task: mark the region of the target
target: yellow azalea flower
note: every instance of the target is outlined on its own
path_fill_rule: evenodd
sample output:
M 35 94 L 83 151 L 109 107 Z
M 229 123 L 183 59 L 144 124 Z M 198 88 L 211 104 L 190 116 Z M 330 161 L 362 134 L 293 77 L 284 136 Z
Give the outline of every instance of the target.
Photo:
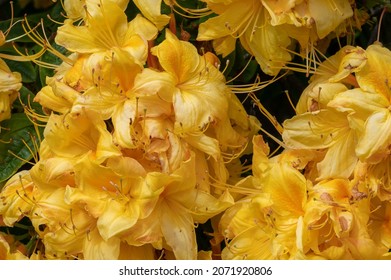
M 163 190 L 163 185 L 155 186 L 159 176 L 152 172 L 148 173 L 145 178 L 134 172 L 132 166 L 127 166 L 127 172 L 126 177 L 117 174 L 109 168 L 97 164 L 91 161 L 90 157 L 86 157 L 75 166 L 75 171 L 77 175 L 76 188 L 67 188 L 66 196 L 68 201 L 72 203 L 79 202 L 86 205 L 86 208 L 90 214 L 97 218 L 97 226 L 100 234 L 105 241 L 115 236 L 118 236 L 133 226 L 139 219 L 149 215 Z M 169 175 L 162 175 L 160 179 L 164 185 L 164 177 Z M 137 162 L 133 160 L 133 165 L 137 166 Z
M 170 16 L 162 14 L 161 13 L 161 0 L 133 0 L 134 3 L 141 12 L 143 15 L 145 17 L 155 24 L 158 29 L 161 30 L 167 25 L 170 19 Z
M 325 37 L 332 32 L 347 19 L 353 16 L 353 11 L 348 0 L 343 0 L 328 2 L 313 0 L 307 2 L 286 0 L 272 1 L 267 0 L 221 1 L 203 0 L 217 16 L 210 18 L 205 22 L 200 24 L 197 40 L 213 40 L 213 44 L 217 53 L 226 56 L 235 49 L 235 41 L 239 38 L 242 45 L 248 52 L 254 56 L 264 72 L 270 75 L 276 75 L 286 62 L 292 59 L 287 49 L 291 43 L 291 39 L 296 39 L 300 44 L 304 52 L 308 53 L 316 41 Z
M 318 255 L 328 259 L 380 259 L 388 250 L 388 248 L 376 241 L 367 227 L 374 222 L 370 220 L 371 203 L 369 193 L 365 186 L 359 186 L 358 184 L 342 179 L 332 179 L 334 180 L 323 181 L 313 187 L 309 192 L 310 201 L 307 205 L 306 212 L 304 219 L 308 235 L 305 241 L 309 249 Z
M 357 81 L 360 88 L 338 94 L 330 105 L 341 111 L 345 111 L 352 112 L 352 118 L 355 118 L 357 122 L 363 122 L 363 128 L 359 137 L 356 149 L 356 153 L 360 160 L 373 164 L 379 163 L 382 160 L 390 155 L 391 135 L 390 131 L 391 125 L 391 114 L 389 109 L 391 105 L 391 92 L 387 82 L 391 79 L 391 71 L 388 66 L 391 61 L 391 51 L 379 45 L 370 45 L 366 51 L 367 61 L 360 71 L 356 72 Z
M 226 56 L 234 50 L 236 38 L 240 39 L 242 44 L 247 51 L 254 55 L 264 72 L 270 75 L 276 75 L 283 64 L 291 58 L 288 52 L 284 50 L 291 43 L 286 30 L 280 26 L 272 26 L 268 20 L 269 14 L 260 1 L 251 0 L 241 1 L 235 1 L 224 1 L 216 3 L 213 1 L 207 1 L 208 7 L 218 15 L 209 19 L 205 22 L 200 24 L 197 40 L 214 40 L 214 47 L 218 54 L 222 54 Z
M 20 73 L 16 72 L 12 72 L 4 61 L 0 57 L 0 122 L 11 117 L 11 108 L 12 104 L 17 97 L 18 92 L 22 86 L 21 81 L 21 77 Z
M 255 197 L 250 197 L 237 202 L 225 211 L 219 223 L 219 228 L 223 235 L 229 242 L 222 252 L 222 259 L 274 259 L 272 248 L 272 239 L 274 235 L 274 229 L 268 225 L 267 218 L 267 207 L 272 204 L 270 198 L 266 193 Z
M 358 72 L 365 65 L 367 58 L 365 51 L 359 47 L 345 46 L 332 56 L 323 61 L 315 71 L 310 80 L 310 84 L 303 92 L 296 106 L 296 111 L 299 114 L 309 111 L 315 111 L 326 107 L 329 101 L 331 101 L 337 93 L 345 91 L 352 85 L 356 87 L 358 86 L 354 73 Z
M 203 223 L 224 210 L 229 206 L 233 204 L 233 198 L 227 193 L 223 194 L 218 200 L 207 192 L 198 190 L 196 186 L 195 166 L 194 153 L 190 158 L 183 163 L 180 168 L 168 176 L 163 174 L 155 174 L 156 179 L 153 183 L 157 186 L 164 186 L 164 190 L 160 195 L 158 200 L 153 210 L 148 217 L 139 220 L 126 234 L 126 241 L 130 244 L 139 245 L 141 244 L 152 243 L 156 248 L 161 249 L 165 243 L 168 249 L 173 251 L 176 259 L 197 259 L 197 247 L 194 228 L 194 223 Z
M 142 25 L 146 25 L 141 31 L 148 31 L 144 34 L 139 34 L 134 28 L 134 23 L 128 23 L 126 15 L 119 6 L 111 2 L 107 2 L 102 5 L 92 5 L 89 11 L 88 20 L 85 25 L 79 26 L 74 26 L 73 21 L 69 19 L 65 21 L 64 25 L 59 28 L 56 38 L 56 43 L 74 52 L 92 54 L 92 53 L 103 52 L 116 48 L 127 52 L 135 59 L 139 62 L 145 61 L 146 57 L 147 47 L 144 40 L 150 39 L 156 35 L 156 29 L 148 21 L 144 20 L 140 17 L 136 17 L 136 22 L 142 21 Z
M 382 201 L 387 201 L 391 199 L 391 180 L 390 171 L 391 157 L 386 157 L 384 160 L 377 164 L 371 164 L 360 162 L 357 166 L 355 171 L 358 175 L 354 176 L 358 180 L 357 184 L 361 184 L 365 185 L 374 197 L 378 197 Z
M 239 182 L 233 189 L 254 194 L 244 198 L 228 209 L 222 217 L 220 224 L 220 231 L 230 241 L 223 253 L 223 258 L 238 259 L 282 259 L 297 258 L 303 254 L 303 249 L 301 243 L 302 222 L 307 202 L 307 187 L 309 183 L 300 172 L 291 166 L 288 162 L 280 161 L 276 158 L 268 159 L 267 155 L 270 150 L 259 135 L 253 139 L 254 150 L 253 161 L 254 175 L 253 182 L 254 186 L 245 186 L 249 183 L 243 181 Z
M 213 66 L 207 63 L 203 58 L 199 56 L 195 47 L 190 43 L 178 40 L 170 31 L 166 30 L 166 40 L 159 45 L 151 50 L 153 54 L 157 56 L 162 67 L 168 74 L 161 78 L 166 80 L 168 84 L 172 84 L 172 90 L 158 93 L 162 98 L 173 103 L 176 123 L 175 124 L 175 132 L 184 135 L 202 131 L 205 126 L 214 120 L 225 119 L 228 106 L 226 95 L 228 89 L 225 84 L 224 76 Z
M 42 241 L 45 247 L 45 257 L 49 259 L 56 259 L 77 258 L 83 253 L 83 248 L 85 241 L 94 242 L 95 240 L 90 236 L 90 232 L 95 228 L 96 220 L 87 213 L 83 208 L 76 205 L 69 205 L 64 200 L 65 188 L 54 188 L 48 191 L 38 189 L 40 194 L 29 217 L 39 237 Z
M 3 221 L 6 226 L 12 226 L 26 215 L 29 215 L 34 205 L 36 199 L 37 199 L 34 195 L 35 186 L 31 178 L 29 171 L 21 171 L 10 178 L 2 189 L 0 195 L 0 215 Z
M 97 161 L 103 161 L 109 157 L 122 155 L 119 148 L 114 145 L 111 134 L 107 130 L 104 121 L 92 112 L 87 113 L 86 111 L 79 107 L 64 115 L 51 114 L 48 122 L 45 128 L 44 134 L 45 138 L 43 142 L 47 143 L 51 151 L 59 157 L 74 158 L 81 157 L 89 152 L 93 152 L 94 156 Z
M 67 19 L 59 29 L 56 38 L 56 43 L 64 47 L 73 52 L 89 55 L 84 62 L 81 70 L 84 77 L 92 77 L 91 85 L 98 87 L 102 85 L 114 85 L 118 84 L 125 91 L 131 87 L 136 74 L 141 71 L 147 58 L 148 50 L 147 40 L 151 40 L 155 38 L 157 31 L 156 27 L 147 20 L 138 15 L 130 22 L 127 21 L 127 17 L 123 10 L 115 3 L 107 1 L 105 3 L 89 6 L 87 12 L 87 18 L 85 25 L 75 26 L 71 19 Z M 107 63 L 108 59 L 112 63 Z
M 284 122 L 284 130 L 282 135 L 285 143 L 289 148 L 296 149 L 327 149 L 324 159 L 318 163 L 317 167 L 319 175 L 318 179 L 332 178 L 339 177 L 348 178 L 352 173 L 357 162 L 357 157 L 355 152 L 355 148 L 357 141 L 357 137 L 356 133 L 350 126 L 349 118 L 346 113 L 340 112 L 330 108 L 317 111 L 304 113 L 296 116 Z

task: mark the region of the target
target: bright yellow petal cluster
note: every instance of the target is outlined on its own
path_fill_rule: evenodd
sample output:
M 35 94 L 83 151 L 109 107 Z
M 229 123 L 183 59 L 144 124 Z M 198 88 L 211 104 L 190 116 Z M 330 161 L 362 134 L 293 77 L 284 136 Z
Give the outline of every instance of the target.
M 0 122 L 11 117 L 11 108 L 12 104 L 15 100 L 17 98 L 18 92 L 22 86 L 20 73 L 11 71 L 5 62 L 5 61 L 0 58 Z
M 390 232 L 389 218 L 391 177 L 390 170 L 390 130 L 388 126 L 390 102 L 389 71 L 390 51 L 377 43 L 364 50 L 358 47 L 346 47 L 320 65 L 310 84 L 304 92 L 297 106 L 297 115 L 283 123 L 283 138 L 286 149 L 278 156 L 267 158 L 268 148 L 260 138 L 254 138 L 253 177 L 238 183 L 234 188 L 243 192 L 250 181 L 258 192 L 247 196 L 226 211 L 220 220 L 220 232 L 228 243 L 222 254 L 223 258 L 234 259 L 378 259 L 389 258 Z
M 268 148 L 259 135 L 252 140 L 254 145 L 253 166 L 253 176 L 237 184 L 233 189 L 250 193 L 225 211 L 219 223 L 219 232 L 225 239 L 227 244 L 222 253 L 222 259 L 389 259 L 390 234 L 389 216 L 390 200 L 381 201 L 362 179 L 365 171 L 358 169 L 352 179 L 333 178 L 317 182 L 306 178 L 303 174 L 310 173 L 312 164 L 316 161 L 316 156 L 311 156 L 303 150 L 286 150 L 279 155 L 268 158 Z M 253 184 L 253 188 L 248 188 L 249 180 Z
M 313 48 L 317 41 L 324 38 L 334 31 L 341 33 L 346 20 L 353 16 L 353 10 L 348 0 L 328 1 L 315 0 L 305 1 L 299 1 L 283 0 L 279 1 L 261 0 L 245 0 L 221 1 L 203 0 L 216 15 L 200 25 L 197 40 L 213 40 L 213 44 L 217 53 L 226 56 L 234 50 L 236 39 L 240 39 L 241 44 L 248 52 L 254 56 L 264 72 L 270 75 L 276 75 L 279 71 L 291 58 L 289 48 L 293 39 L 299 42 L 303 52 L 308 54 Z
M 391 58 L 391 52 L 377 43 L 364 50 L 358 47 L 346 47 L 340 50 L 337 54 L 320 65 L 318 72 L 312 77 L 312 81 L 303 94 L 297 106 L 298 115 L 284 122 L 284 130 L 283 137 L 284 141 L 289 148 L 298 149 L 323 150 L 324 157 L 317 165 L 317 179 L 341 178 L 352 179 L 354 168 L 365 168 L 367 172 L 387 164 L 389 160 L 391 139 L 390 128 L 390 90 L 387 84 L 390 77 L 390 72 L 388 64 Z M 385 171 L 384 175 L 378 178 L 386 190 L 390 189 L 389 172 Z M 371 183 L 371 188 L 378 189 L 378 185 Z

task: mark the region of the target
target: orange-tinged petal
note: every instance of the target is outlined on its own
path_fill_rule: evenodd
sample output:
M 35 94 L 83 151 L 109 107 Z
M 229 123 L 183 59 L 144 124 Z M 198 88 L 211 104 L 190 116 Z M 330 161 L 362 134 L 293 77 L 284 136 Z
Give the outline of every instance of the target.
M 54 157 L 53 158 L 43 159 L 43 158 L 33 166 L 30 170 L 30 174 L 32 179 L 37 186 L 39 186 L 39 189 L 45 191 L 51 191 L 55 188 L 59 188 L 69 186 L 74 186 L 74 161 L 66 158 Z
M 140 74 L 136 76 L 134 87 L 132 93 L 134 92 L 136 95 L 141 96 L 158 95 L 162 99 L 167 102 L 173 103 L 173 96 L 174 92 L 179 90 L 175 88 L 175 78 L 167 72 L 158 72 L 154 70 L 149 68 L 145 68 Z
M 183 139 L 193 147 L 211 156 L 217 161 L 220 157 L 220 151 L 219 144 L 218 140 L 215 139 L 211 137 L 209 137 L 203 134 L 195 136 L 187 136 Z
M 72 103 L 70 102 L 62 96 L 57 95 L 57 90 L 55 95 L 52 87 L 50 86 L 45 86 L 38 92 L 34 99 L 34 101 L 39 103 L 44 107 L 59 113 L 65 113 L 69 111 L 72 105 Z
M 253 145 L 253 173 L 255 177 L 259 178 L 263 178 L 270 167 L 271 167 L 268 156 L 270 151 L 269 146 L 264 142 L 263 137 L 259 135 L 260 136 L 254 136 L 252 141 Z

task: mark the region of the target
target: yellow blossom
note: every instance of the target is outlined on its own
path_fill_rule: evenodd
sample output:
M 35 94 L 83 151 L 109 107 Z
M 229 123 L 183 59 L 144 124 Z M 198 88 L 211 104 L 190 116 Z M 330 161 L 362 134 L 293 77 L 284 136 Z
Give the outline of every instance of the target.
M 330 105 L 341 111 L 345 111 L 352 112 L 352 118 L 356 118 L 356 122 L 362 122 L 363 124 L 355 151 L 360 160 L 373 164 L 379 163 L 382 160 L 390 155 L 391 135 L 390 131 L 391 125 L 391 115 L 390 111 L 391 101 L 391 91 L 387 82 L 391 79 L 391 73 L 389 65 L 391 61 L 391 52 L 387 49 L 379 45 L 371 45 L 366 49 L 367 61 L 360 71 L 356 72 L 357 82 L 360 88 L 338 94 Z
M 330 1 L 323 1 L 312 0 L 307 2 L 290 0 L 272 1 L 265 0 L 227 1 L 220 1 L 204 0 L 208 6 L 217 15 L 200 24 L 197 40 L 213 40 L 213 44 L 217 53 L 226 56 L 234 50 L 236 39 L 240 39 L 241 44 L 248 52 L 254 56 L 264 72 L 270 75 L 276 75 L 286 62 L 291 59 L 290 52 L 287 50 L 291 43 L 291 39 L 297 40 L 304 52 L 312 54 L 315 42 L 325 37 L 336 29 L 342 23 L 353 15 L 353 11 L 348 0 Z
M 11 108 L 12 104 L 17 97 L 18 92 L 22 86 L 21 81 L 21 77 L 20 73 L 16 72 L 12 72 L 4 61 L 0 57 L 0 122 L 11 117 Z

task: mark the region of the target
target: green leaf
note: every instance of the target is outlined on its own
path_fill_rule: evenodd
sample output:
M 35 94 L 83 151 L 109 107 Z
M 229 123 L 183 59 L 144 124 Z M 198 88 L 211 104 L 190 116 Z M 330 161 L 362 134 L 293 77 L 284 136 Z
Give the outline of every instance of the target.
M 0 166 L 2 167 L 0 170 L 0 183 L 8 179 L 18 171 L 25 163 L 33 158 L 32 152 L 35 153 L 37 149 L 36 145 L 39 139 L 35 128 L 25 114 L 21 113 L 17 113 L 12 115 L 11 119 L 3 121 L 1 124 L 0 141 Z M 42 135 L 41 131 L 38 132 Z

